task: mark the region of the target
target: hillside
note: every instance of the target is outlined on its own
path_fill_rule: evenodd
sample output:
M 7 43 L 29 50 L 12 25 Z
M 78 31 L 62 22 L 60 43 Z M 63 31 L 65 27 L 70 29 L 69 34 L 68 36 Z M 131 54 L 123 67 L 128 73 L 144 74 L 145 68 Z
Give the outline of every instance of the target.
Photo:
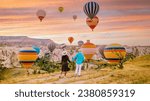
M 146 55 L 144 56 L 138 57 L 133 60 L 126 62 L 124 66 L 125 66 L 123 70 L 117 69 L 112 69 L 109 67 L 102 69 L 99 70 L 91 69 L 83 71 L 82 72 L 82 76 L 80 77 L 74 77 L 74 71 L 71 71 L 68 73 L 66 78 L 63 78 L 59 79 L 59 72 L 57 72 L 49 74 L 38 74 L 34 75 L 32 74 L 28 76 L 24 73 L 26 73 L 24 69 L 22 68 L 7 69 L 4 73 L 4 77 L 7 79 L 5 80 L 0 81 L 0 83 L 5 83 L 14 84 L 12 83 L 31 84 L 70 84 L 119 84 L 149 84 L 150 82 L 150 55 Z
M 40 39 L 30 38 L 26 36 L 0 36 L 0 43 L 1 45 L 14 46 L 14 45 L 17 46 L 30 46 L 35 45 L 39 46 L 46 45 L 46 47 L 48 43 L 53 42 L 52 40 L 48 39 Z

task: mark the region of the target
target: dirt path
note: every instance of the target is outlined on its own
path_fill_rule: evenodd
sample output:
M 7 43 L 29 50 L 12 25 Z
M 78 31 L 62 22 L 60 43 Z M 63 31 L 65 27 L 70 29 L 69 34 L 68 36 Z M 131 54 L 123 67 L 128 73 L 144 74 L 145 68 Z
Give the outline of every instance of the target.
M 94 70 L 88 71 L 90 70 L 84 71 L 82 71 L 82 76 L 80 77 L 75 77 L 74 75 L 74 71 L 69 72 L 67 75 L 67 77 L 65 77 L 59 78 L 60 74 L 61 73 L 55 73 L 48 75 L 39 77 L 35 78 L 37 77 L 31 79 L 18 82 L 16 83 L 21 84 L 71 84 L 69 83 L 74 84 L 82 84 L 90 82 L 88 81 L 93 81 L 91 82 L 96 83 L 97 79 L 99 81 L 104 79 L 111 76 L 109 75 L 112 75 L 112 72 L 105 73 L 105 75 L 101 75 L 101 73 L 108 71 L 104 69 L 105 70 L 98 71 Z M 98 75 L 95 75 L 96 74 Z

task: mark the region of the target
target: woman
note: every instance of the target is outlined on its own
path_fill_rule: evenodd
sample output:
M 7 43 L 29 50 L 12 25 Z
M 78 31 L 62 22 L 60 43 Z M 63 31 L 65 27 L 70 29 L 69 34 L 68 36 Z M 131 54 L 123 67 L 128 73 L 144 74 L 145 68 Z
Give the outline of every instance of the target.
M 62 54 L 61 65 L 62 63 L 61 75 L 62 75 L 64 71 L 64 76 L 66 76 L 68 70 L 69 72 L 70 68 L 68 66 L 69 61 L 70 62 L 69 58 L 67 54 L 67 51 L 63 51 Z M 60 77 L 61 79 L 61 76 Z

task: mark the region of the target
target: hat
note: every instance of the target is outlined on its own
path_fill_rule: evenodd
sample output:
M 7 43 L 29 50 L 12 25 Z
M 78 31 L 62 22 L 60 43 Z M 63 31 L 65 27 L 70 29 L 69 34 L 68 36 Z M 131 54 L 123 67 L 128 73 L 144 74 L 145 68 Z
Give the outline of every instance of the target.
M 67 51 L 63 51 L 62 54 L 63 55 L 67 55 Z

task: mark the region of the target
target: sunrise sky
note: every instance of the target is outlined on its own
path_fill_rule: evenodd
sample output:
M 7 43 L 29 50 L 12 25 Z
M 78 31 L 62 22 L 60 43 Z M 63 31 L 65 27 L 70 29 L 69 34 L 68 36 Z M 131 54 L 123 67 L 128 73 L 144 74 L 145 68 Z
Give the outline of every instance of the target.
M 150 0 L 92 0 L 98 2 L 100 6 L 100 10 L 97 16 L 99 17 L 100 21 L 96 28 L 95 28 L 93 32 L 91 30 L 86 24 L 86 20 L 87 16 L 83 13 L 83 7 L 85 3 L 91 0 L 0 0 L 0 36 L 27 36 L 37 38 L 44 38 L 51 39 L 57 43 L 64 43 L 69 44 L 66 37 L 72 36 L 76 39 L 73 43 L 74 45 L 77 41 L 81 40 L 85 41 L 89 39 L 96 44 L 103 44 L 118 43 L 126 45 L 150 45 Z M 40 22 L 36 15 L 37 9 L 43 9 L 46 11 L 47 15 L 43 22 Z M 61 5 L 65 8 L 63 13 L 59 13 L 58 9 Z M 77 14 L 78 18 L 75 22 L 72 17 L 72 16 Z

